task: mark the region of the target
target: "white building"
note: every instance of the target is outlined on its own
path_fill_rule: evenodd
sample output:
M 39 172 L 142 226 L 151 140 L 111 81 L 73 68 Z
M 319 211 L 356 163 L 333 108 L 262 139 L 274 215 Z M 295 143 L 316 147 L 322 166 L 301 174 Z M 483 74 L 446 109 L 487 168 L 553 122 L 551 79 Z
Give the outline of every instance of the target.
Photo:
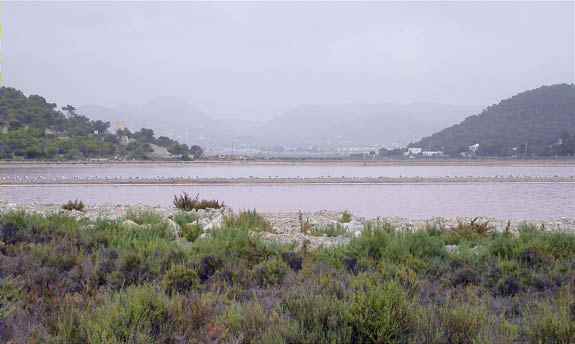
M 418 155 L 422 153 L 422 148 L 416 147 L 411 147 L 407 149 L 406 155 Z
M 438 157 L 443 156 L 443 152 L 441 151 L 423 151 L 422 154 L 425 157 Z
M 468 150 L 473 153 L 477 153 L 477 152 L 479 148 L 479 143 L 477 143 L 468 147 Z

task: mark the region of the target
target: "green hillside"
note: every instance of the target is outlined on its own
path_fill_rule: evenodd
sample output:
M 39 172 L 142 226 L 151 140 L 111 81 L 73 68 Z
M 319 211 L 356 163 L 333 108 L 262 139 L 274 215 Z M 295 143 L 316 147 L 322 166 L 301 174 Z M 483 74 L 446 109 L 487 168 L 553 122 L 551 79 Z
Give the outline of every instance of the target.
M 518 156 L 522 157 L 545 156 L 571 156 L 575 154 L 575 84 L 558 84 L 550 86 L 545 86 L 518 94 L 495 105 L 490 106 L 478 115 L 470 116 L 460 123 L 445 129 L 409 146 L 414 147 L 421 147 L 425 150 L 440 150 L 451 156 L 457 156 L 469 153 L 469 146 L 479 144 L 476 154 L 482 156 Z
M 56 104 L 46 102 L 43 97 L 36 95 L 27 96 L 15 88 L 1 87 L 0 92 L 0 159 L 56 159 L 61 160 L 94 159 L 142 160 L 151 159 L 178 159 L 183 160 L 200 158 L 203 153 L 199 146 L 189 147 L 167 137 L 156 138 L 152 129 L 142 129 L 136 132 L 131 132 L 127 129 L 119 130 L 115 133 L 110 133 L 110 123 L 98 120 L 92 120 L 78 113 L 74 107 L 68 105 L 59 110 Z

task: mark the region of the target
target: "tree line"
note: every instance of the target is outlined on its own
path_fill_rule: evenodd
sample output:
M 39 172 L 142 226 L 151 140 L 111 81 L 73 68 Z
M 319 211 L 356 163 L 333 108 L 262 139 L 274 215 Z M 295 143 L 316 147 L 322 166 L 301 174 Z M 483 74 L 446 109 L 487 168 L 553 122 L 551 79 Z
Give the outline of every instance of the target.
M 47 102 L 43 97 L 36 95 L 25 96 L 21 91 L 3 86 L 0 90 L 0 159 L 49 159 L 70 160 L 99 158 L 127 160 L 142 160 L 153 159 L 154 147 L 161 147 L 168 151 L 172 158 L 182 160 L 200 159 L 203 155 L 203 149 L 196 145 L 190 147 L 177 141 L 165 136 L 156 137 L 152 129 L 143 128 L 138 131 L 133 132 L 128 129 L 122 129 L 115 132 L 110 132 L 110 123 L 99 120 L 92 120 L 78 113 L 73 106 L 67 105 L 59 109 L 56 104 Z

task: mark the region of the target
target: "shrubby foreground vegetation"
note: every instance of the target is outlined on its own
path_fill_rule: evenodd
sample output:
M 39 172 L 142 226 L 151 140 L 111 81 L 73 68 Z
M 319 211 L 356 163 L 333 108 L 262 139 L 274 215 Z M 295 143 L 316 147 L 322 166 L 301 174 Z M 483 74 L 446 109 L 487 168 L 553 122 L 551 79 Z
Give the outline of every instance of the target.
M 266 230 L 265 221 L 254 211 L 227 218 L 222 228 L 203 238 L 191 237 L 189 241 L 177 239 L 162 216 L 151 213 L 129 213 L 129 220 L 146 226 L 125 226 L 122 220 L 79 220 L 62 214 L 42 215 L 11 211 L 0 216 L 0 342 L 21 343 L 406 343 L 575 343 L 575 234 L 545 232 L 533 226 L 525 226 L 517 233 L 494 233 L 481 224 L 463 224 L 450 232 L 434 228 L 414 233 L 398 232 L 383 222 L 367 226 L 362 235 L 345 246 L 313 251 L 261 241 L 255 231 Z M 183 223 L 191 221 L 192 213 L 180 213 L 173 220 Z

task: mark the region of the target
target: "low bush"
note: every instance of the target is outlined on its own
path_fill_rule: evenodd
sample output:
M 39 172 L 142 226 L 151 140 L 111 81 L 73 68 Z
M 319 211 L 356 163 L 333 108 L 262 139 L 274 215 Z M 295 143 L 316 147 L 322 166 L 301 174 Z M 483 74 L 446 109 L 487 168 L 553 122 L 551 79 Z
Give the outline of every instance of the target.
M 294 252 L 283 252 L 281 256 L 283 260 L 293 271 L 297 272 L 301 270 L 302 268 L 303 261 L 303 257 Z
M 347 211 L 343 211 L 339 220 L 340 223 L 348 223 L 352 221 L 352 215 L 351 213 Z
M 176 223 L 182 227 L 187 224 L 197 222 L 198 218 L 198 215 L 194 213 L 182 211 L 177 213 L 173 216 L 173 219 Z
M 71 211 L 72 210 L 80 211 L 84 211 L 85 207 L 84 203 L 82 201 L 78 200 L 71 201 L 71 200 L 66 203 L 62 205 L 62 209 Z
M 139 209 L 133 208 L 135 209 L 130 209 L 126 212 L 125 219 L 132 221 L 139 225 L 148 224 L 159 224 L 164 222 L 164 219 L 160 213 L 152 210 L 145 210 Z
M 223 262 L 220 258 L 212 256 L 204 256 L 200 261 L 199 267 L 198 269 L 199 273 L 199 277 L 202 282 L 204 282 L 214 275 L 218 269 L 219 269 L 223 266 Z
M 353 330 L 347 314 L 348 310 L 348 304 L 340 300 L 335 300 L 331 297 L 326 295 L 319 295 L 312 293 L 308 290 L 300 290 L 296 293 L 292 292 L 286 296 L 282 303 L 283 310 L 292 318 L 297 322 L 297 339 L 293 342 L 302 343 L 352 343 Z
M 222 320 L 229 332 L 228 336 L 230 341 L 234 342 L 249 343 L 255 343 L 261 341 L 260 337 L 263 333 L 269 324 L 269 315 L 266 313 L 261 304 L 254 302 L 249 302 L 251 303 L 235 305 L 229 308 Z
M 254 267 L 253 271 L 255 279 L 257 283 L 260 287 L 267 287 L 279 284 L 283 281 L 289 270 L 287 264 L 280 259 L 274 257 L 259 264 Z
M 193 242 L 203 233 L 203 231 L 200 225 L 195 223 L 186 223 L 181 227 L 182 237 L 184 238 L 188 241 Z
M 117 288 L 122 288 L 122 287 L 145 282 L 150 280 L 153 276 L 150 268 L 143 258 L 134 252 L 130 252 L 121 257 L 121 259 L 119 263 L 118 274 L 111 276 L 115 278 L 114 283 Z
M 196 241 L 191 249 L 199 256 L 204 256 L 211 255 L 219 258 L 225 261 L 232 261 L 237 264 L 239 260 L 249 268 L 265 260 L 271 256 L 279 253 L 279 248 L 275 245 L 264 241 L 250 233 L 250 231 L 244 228 L 236 228 L 225 226 L 222 228 L 210 233 L 209 240 L 200 240 Z
M 440 318 L 447 343 L 460 344 L 474 343 L 478 341 L 480 336 L 481 332 L 487 324 L 487 315 L 485 309 L 480 307 L 467 304 L 447 304 L 440 312 Z
M 565 289 L 562 293 L 553 303 L 549 302 L 544 302 L 536 305 L 534 312 L 531 318 L 528 331 L 530 342 L 535 343 L 553 343 L 562 344 L 575 343 L 575 297 L 572 290 Z
M 355 338 L 361 343 L 391 343 L 406 342 L 413 328 L 414 320 L 412 311 L 410 309 L 410 301 L 400 285 L 394 282 L 388 282 L 384 284 L 372 287 L 366 291 L 356 291 L 353 296 L 353 300 L 350 306 L 349 320 L 353 328 Z
M 452 276 L 451 282 L 454 287 L 459 286 L 478 285 L 481 281 L 481 277 L 478 271 L 470 267 L 463 267 L 454 273 L 453 278 Z
M 163 281 L 163 286 L 166 291 L 170 295 L 175 292 L 180 293 L 185 293 L 189 291 L 193 288 L 199 285 L 199 278 L 197 272 L 194 270 L 182 265 L 174 265 L 168 270 L 164 276 Z
M 484 238 L 493 233 L 493 227 L 489 223 L 489 221 L 479 222 L 479 218 L 476 217 L 469 222 L 459 222 L 455 228 L 450 229 L 447 233 L 447 243 L 452 244 L 458 244 L 465 241 L 471 241 L 471 242 L 483 239 Z
M 199 200 L 199 193 L 193 198 L 184 192 L 180 195 L 175 195 L 174 198 L 173 203 L 176 208 L 183 211 L 187 211 L 205 209 L 219 209 L 224 207 L 224 204 L 216 200 Z
M 0 322 L 7 318 L 16 308 L 20 299 L 24 296 L 17 286 L 14 280 L 5 278 L 0 280 Z
M 168 311 L 171 301 L 152 287 L 148 286 L 131 287 L 119 292 L 111 294 L 102 305 L 98 306 L 91 314 L 87 314 L 82 320 L 81 325 L 87 336 L 84 342 L 105 344 L 114 343 L 147 343 L 162 342 L 173 336 L 173 323 L 169 318 Z
M 225 218 L 225 226 L 232 228 L 239 228 L 248 230 L 253 231 L 271 231 L 272 227 L 270 223 L 254 209 L 255 210 L 250 210 L 242 211 L 237 215 L 229 216 Z
M 522 282 L 517 278 L 513 276 L 505 276 L 499 280 L 495 288 L 496 294 L 503 296 L 513 296 L 517 294 L 523 290 Z

